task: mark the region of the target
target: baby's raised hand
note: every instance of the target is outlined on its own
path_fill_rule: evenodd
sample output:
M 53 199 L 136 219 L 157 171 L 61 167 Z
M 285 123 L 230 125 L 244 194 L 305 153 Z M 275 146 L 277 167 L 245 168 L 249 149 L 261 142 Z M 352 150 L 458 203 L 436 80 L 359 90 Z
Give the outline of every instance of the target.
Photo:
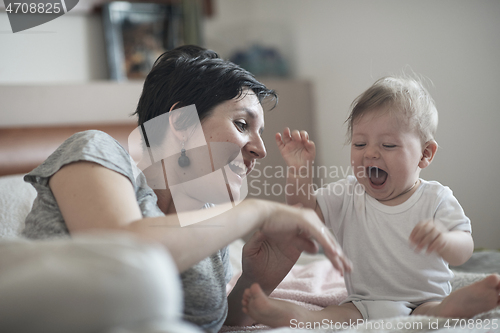
M 309 140 L 309 134 L 305 131 L 294 130 L 291 132 L 289 128 L 285 128 L 282 136 L 279 132 L 276 135 L 276 142 L 284 159 L 288 166 L 293 167 L 298 171 L 301 166 L 306 166 L 310 167 L 315 157 L 315 146 L 314 142 Z
M 416 245 L 415 251 L 418 252 L 427 247 L 426 253 L 436 252 L 440 254 L 447 244 L 446 235 L 448 231 L 445 227 L 437 223 L 433 220 L 428 220 L 420 222 L 416 225 L 411 234 L 409 238 L 411 244 Z

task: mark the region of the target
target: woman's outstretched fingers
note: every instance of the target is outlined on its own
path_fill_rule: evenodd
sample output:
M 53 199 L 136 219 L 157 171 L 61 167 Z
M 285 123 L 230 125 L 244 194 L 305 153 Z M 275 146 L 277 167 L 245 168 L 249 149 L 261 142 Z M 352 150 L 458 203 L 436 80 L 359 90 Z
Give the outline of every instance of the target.
M 272 239 L 279 236 L 283 236 L 283 232 L 290 233 L 294 233 L 295 239 L 299 238 L 309 239 L 318 243 L 324 248 L 325 254 L 335 268 L 342 272 L 351 270 L 350 262 L 345 256 L 341 248 L 333 236 L 321 221 L 314 210 L 307 208 L 298 208 L 279 204 L 269 203 L 272 209 L 264 224 L 260 230 L 265 234 Z M 310 244 L 302 244 L 308 246 Z
M 328 229 L 319 221 L 319 225 L 315 224 L 314 232 L 311 232 L 311 235 L 323 246 L 325 253 L 327 257 L 332 263 L 335 268 L 340 271 L 342 275 L 346 272 L 350 272 L 352 269 L 352 265 L 349 259 L 346 257 L 337 241 Z
M 308 237 L 299 237 L 296 242 L 296 247 L 302 251 L 313 254 L 318 252 L 319 249 L 317 243 Z
M 331 245 L 329 249 L 324 249 L 325 253 L 330 260 L 333 260 L 334 267 L 338 269 L 343 275 L 343 272 L 350 272 L 352 269 L 352 263 L 345 255 L 335 238 L 327 228 L 323 227 L 322 232 L 329 238 L 329 242 Z M 331 252 L 327 251 L 330 250 Z

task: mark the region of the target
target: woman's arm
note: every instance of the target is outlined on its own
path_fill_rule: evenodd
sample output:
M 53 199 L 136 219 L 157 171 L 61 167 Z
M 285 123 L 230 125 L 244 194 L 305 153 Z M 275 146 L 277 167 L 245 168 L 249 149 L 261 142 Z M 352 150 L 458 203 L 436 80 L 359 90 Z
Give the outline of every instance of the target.
M 278 239 L 288 234 L 303 239 L 312 238 L 322 245 L 326 255 L 338 270 L 350 269 L 350 265 L 330 233 L 324 227 L 312 210 L 300 209 L 266 201 L 248 200 L 214 217 L 187 227 L 180 227 L 179 221 L 176 215 L 171 215 L 152 218 L 142 218 L 132 185 L 126 177 L 92 162 L 75 162 L 64 167 L 51 177 L 49 185 L 55 197 L 70 233 L 84 232 L 99 229 L 108 229 L 128 231 L 144 239 L 162 243 L 170 252 L 178 268 L 181 272 L 235 240 L 259 229 L 269 240 Z M 185 217 L 199 219 L 207 215 L 205 210 L 182 213 Z M 220 206 L 211 209 L 224 209 L 228 208 Z
M 176 215 L 153 218 L 143 218 L 131 183 L 125 176 L 94 163 L 88 162 L 77 162 L 64 167 L 50 179 L 49 185 L 55 197 L 70 233 L 84 232 L 99 229 L 108 229 L 129 231 L 144 239 L 159 242 L 165 245 L 171 254 L 178 268 L 182 272 L 206 257 L 228 244 L 232 241 L 256 228 L 258 218 L 256 209 L 236 219 L 234 212 L 230 210 L 212 219 L 187 227 L 181 227 Z M 191 215 L 195 218 L 206 213 L 201 210 L 182 214 Z

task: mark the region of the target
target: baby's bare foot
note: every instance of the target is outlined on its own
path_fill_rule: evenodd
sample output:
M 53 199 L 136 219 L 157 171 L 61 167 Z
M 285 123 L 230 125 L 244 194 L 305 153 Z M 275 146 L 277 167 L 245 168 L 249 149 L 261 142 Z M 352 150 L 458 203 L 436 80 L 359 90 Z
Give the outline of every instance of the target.
M 444 317 L 457 318 L 470 318 L 480 313 L 488 311 L 500 305 L 500 276 L 495 274 L 488 276 L 482 280 L 452 292 L 439 306 L 439 315 Z
M 259 323 L 273 327 L 289 327 L 291 320 L 300 316 L 301 308 L 297 305 L 284 301 L 277 300 L 269 298 L 262 290 L 258 284 L 254 284 L 249 288 L 244 291 L 242 303 L 243 305 L 243 312 L 250 316 Z

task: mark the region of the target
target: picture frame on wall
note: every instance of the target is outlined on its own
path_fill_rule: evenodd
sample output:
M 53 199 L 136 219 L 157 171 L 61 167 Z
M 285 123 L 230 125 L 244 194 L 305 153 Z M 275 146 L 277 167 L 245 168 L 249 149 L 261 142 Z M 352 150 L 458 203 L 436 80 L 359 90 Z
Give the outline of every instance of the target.
M 181 4 L 176 2 L 166 4 L 150 3 L 135 3 L 120 1 L 104 4 L 102 9 L 103 25 L 106 43 L 109 72 L 111 80 L 122 81 L 146 78 L 155 61 L 163 52 L 183 44 L 183 14 Z

